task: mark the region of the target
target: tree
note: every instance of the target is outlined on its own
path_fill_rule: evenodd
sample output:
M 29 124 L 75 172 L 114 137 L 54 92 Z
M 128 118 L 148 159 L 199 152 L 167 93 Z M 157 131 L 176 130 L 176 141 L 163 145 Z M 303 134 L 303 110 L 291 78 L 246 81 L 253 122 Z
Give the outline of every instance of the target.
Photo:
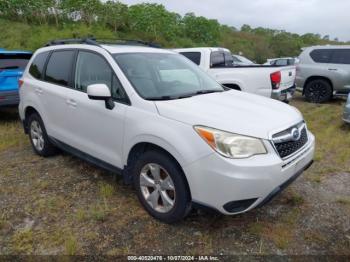
M 125 27 L 126 27 L 128 20 L 128 6 L 118 1 L 116 1 L 108 0 L 102 7 L 101 16 L 100 20 L 104 21 L 105 25 L 112 27 L 115 32 L 119 29 Z
M 241 31 L 244 32 L 251 32 L 252 29 L 249 25 L 245 24 L 241 27 Z
M 102 4 L 99 0 L 62 0 L 61 4 L 61 8 L 62 8 L 64 13 L 69 17 L 73 18 L 75 20 L 81 20 L 90 26 L 93 22 L 97 20 L 99 12 L 100 13 L 101 12 Z
M 135 31 L 140 32 L 147 33 L 153 37 L 157 41 L 161 35 L 162 36 L 169 40 L 174 39 L 178 35 L 179 31 L 179 26 L 181 17 L 175 13 L 168 12 L 163 5 L 145 3 L 143 4 L 133 5 L 129 7 L 129 26 L 131 31 Z
M 206 18 L 201 16 L 197 17 L 192 13 L 187 13 L 182 20 L 184 31 L 186 36 L 200 43 L 208 43 L 215 44 L 218 42 L 220 35 L 220 25 L 217 20 L 210 19 L 206 19 Z

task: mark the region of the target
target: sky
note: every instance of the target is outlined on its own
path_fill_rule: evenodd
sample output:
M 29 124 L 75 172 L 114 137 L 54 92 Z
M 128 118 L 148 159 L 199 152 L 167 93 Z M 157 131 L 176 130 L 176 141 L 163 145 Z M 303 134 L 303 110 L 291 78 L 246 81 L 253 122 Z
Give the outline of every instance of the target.
M 350 41 L 350 0 L 121 0 L 121 2 L 130 5 L 145 2 L 149 2 L 162 4 L 170 11 L 176 12 L 182 15 L 189 12 L 193 12 L 198 16 L 204 16 L 208 18 L 217 19 L 220 23 L 235 27 L 239 29 L 243 24 L 248 24 L 253 27 L 263 27 L 273 29 L 285 30 L 289 32 L 301 34 L 310 33 L 317 33 L 323 35 L 330 35 L 331 39 L 338 38 L 342 41 Z

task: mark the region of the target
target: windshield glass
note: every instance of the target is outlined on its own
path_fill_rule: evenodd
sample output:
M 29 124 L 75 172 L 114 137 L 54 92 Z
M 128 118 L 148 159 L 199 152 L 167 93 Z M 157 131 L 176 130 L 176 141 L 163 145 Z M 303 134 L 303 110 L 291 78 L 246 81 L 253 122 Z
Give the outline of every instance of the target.
M 125 53 L 123 54 L 115 54 L 114 58 L 128 79 L 140 96 L 147 100 L 170 99 L 174 99 L 207 93 L 224 91 L 223 87 L 205 73 L 199 69 L 199 67 L 189 60 L 181 55 L 164 53 Z

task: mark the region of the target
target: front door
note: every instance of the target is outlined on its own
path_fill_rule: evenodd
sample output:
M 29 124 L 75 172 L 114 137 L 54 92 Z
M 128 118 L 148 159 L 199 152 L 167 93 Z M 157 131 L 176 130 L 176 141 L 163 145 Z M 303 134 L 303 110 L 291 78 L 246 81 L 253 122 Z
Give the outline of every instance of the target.
M 126 95 L 118 79 L 106 59 L 100 55 L 89 51 L 79 51 L 76 62 L 74 81 L 74 87 L 68 90 L 66 99 L 67 109 L 67 120 L 65 123 L 65 128 L 69 133 L 70 145 L 98 159 L 113 165 L 122 169 L 122 155 L 124 131 L 124 120 L 126 111 L 129 106 L 125 103 L 126 99 Z M 110 88 L 112 96 L 115 102 L 115 106 L 113 110 L 106 109 L 104 101 L 90 100 L 86 92 L 87 87 L 92 84 L 105 84 Z

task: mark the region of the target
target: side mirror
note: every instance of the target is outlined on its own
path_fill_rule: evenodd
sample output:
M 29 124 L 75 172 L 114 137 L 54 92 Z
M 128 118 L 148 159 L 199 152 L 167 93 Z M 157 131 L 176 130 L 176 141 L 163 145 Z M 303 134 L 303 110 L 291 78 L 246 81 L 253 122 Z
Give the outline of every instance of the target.
M 112 98 L 110 90 L 106 84 L 92 84 L 87 87 L 87 94 L 90 100 L 101 100 L 105 101 L 105 105 L 107 109 L 112 110 L 114 107 L 115 106 Z

